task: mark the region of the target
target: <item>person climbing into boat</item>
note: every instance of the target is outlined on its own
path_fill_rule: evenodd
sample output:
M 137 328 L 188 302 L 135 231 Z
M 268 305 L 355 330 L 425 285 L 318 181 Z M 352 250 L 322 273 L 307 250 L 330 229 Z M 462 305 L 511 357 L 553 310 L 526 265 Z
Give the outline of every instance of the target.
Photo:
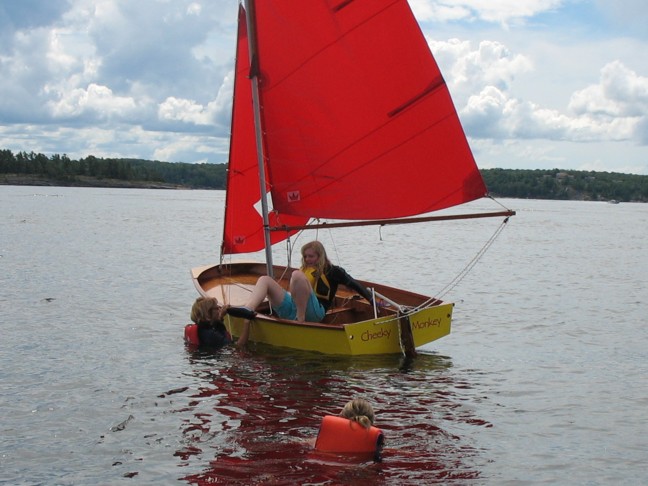
M 254 318 L 255 310 L 267 297 L 276 315 L 284 319 L 295 320 L 301 322 L 322 322 L 327 310 L 332 306 L 339 285 L 341 284 L 356 292 L 372 303 L 371 293 L 362 285 L 354 279 L 341 267 L 332 264 L 328 258 L 324 247 L 321 242 L 316 240 L 305 244 L 301 247 L 302 263 L 301 268 L 292 272 L 288 292 L 269 276 L 260 276 L 246 304 L 242 307 L 232 307 L 227 310 L 231 314 L 241 317 Z
M 339 416 L 327 415 L 323 418 L 314 446 L 317 451 L 326 452 L 372 453 L 375 461 L 380 461 L 384 444 L 384 436 L 381 430 L 374 426 L 375 414 L 372 405 L 366 400 L 362 398 L 356 398 L 349 401 L 343 408 Z
M 185 341 L 191 344 L 212 347 L 222 347 L 230 344 L 234 341 L 224 325 L 223 318 L 226 312 L 226 308 L 220 305 L 216 298 L 204 297 L 201 296 L 196 299 L 191 309 L 190 317 L 193 323 L 185 326 Z M 243 331 L 235 344 L 240 347 L 245 345 L 249 337 L 249 331 L 250 323 L 246 321 Z

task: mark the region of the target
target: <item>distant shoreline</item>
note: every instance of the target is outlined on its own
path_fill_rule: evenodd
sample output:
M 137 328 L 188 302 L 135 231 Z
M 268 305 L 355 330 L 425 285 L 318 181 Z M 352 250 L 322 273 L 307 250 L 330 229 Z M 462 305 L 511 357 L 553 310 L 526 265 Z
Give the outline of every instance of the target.
M 648 202 L 648 176 L 607 173 L 597 173 L 578 171 L 560 171 L 490 169 L 480 171 L 493 198 L 509 198 L 551 200 L 575 200 L 609 202 Z M 187 182 L 183 184 L 170 182 L 143 180 L 130 180 L 82 175 L 65 176 L 60 178 L 34 174 L 5 173 L 0 175 L 0 185 L 55 187 L 80 187 L 185 190 L 225 190 L 225 181 L 206 187 L 205 182 L 210 177 L 202 177 L 189 183 L 187 178 L 170 176 L 165 178 Z M 167 164 L 171 167 L 181 168 L 184 166 Z
M 64 155 L 50 155 L 21 152 L 15 154 L 8 150 L 0 150 L 0 185 L 159 189 L 225 190 L 227 186 L 227 164 L 208 163 L 192 164 L 180 162 L 167 162 L 133 159 L 98 158 L 92 155 L 75 161 Z M 554 169 L 495 169 L 479 169 L 490 196 L 497 198 L 638 202 L 648 203 L 648 175 Z
M 28 186 L 51 187 L 85 187 L 108 188 L 159 189 L 167 189 L 192 190 L 197 188 L 184 185 L 165 183 L 161 182 L 139 181 L 130 181 L 115 179 L 99 179 L 91 177 L 83 177 L 79 176 L 76 180 L 70 181 L 65 181 L 55 180 L 42 176 L 18 174 L 3 174 L 0 178 L 0 185 Z

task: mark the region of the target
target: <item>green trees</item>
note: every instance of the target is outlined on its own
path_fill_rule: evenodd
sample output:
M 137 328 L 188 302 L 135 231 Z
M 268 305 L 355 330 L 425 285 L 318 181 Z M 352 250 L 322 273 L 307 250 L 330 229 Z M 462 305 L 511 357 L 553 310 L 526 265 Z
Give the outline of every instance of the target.
M 21 183 L 18 178 L 9 176 L 22 176 L 22 183 L 29 183 L 31 178 L 38 177 L 53 185 L 117 185 L 114 181 L 119 181 L 123 187 L 156 187 L 160 185 L 180 186 L 190 188 L 225 189 L 227 164 L 199 164 L 177 163 L 131 159 L 98 158 L 92 155 L 78 160 L 72 160 L 65 154 L 48 157 L 42 154 L 21 152 L 14 154 L 9 150 L 0 150 L 0 183 Z M 579 171 L 554 169 L 542 170 L 487 169 L 480 171 L 491 194 L 496 197 L 547 199 L 570 199 L 603 201 L 607 200 L 648 202 L 648 176 L 605 172 Z
M 105 181 L 120 181 L 132 183 L 133 186 L 155 183 L 182 186 L 193 188 L 225 189 L 226 164 L 205 164 L 171 163 L 133 159 L 98 158 L 92 155 L 78 160 L 72 160 L 66 155 L 55 154 L 50 157 L 42 154 L 19 152 L 15 155 L 9 150 L 0 150 L 0 174 L 35 176 L 63 185 L 107 185 Z
M 528 198 L 533 199 L 568 199 L 601 201 L 614 200 L 626 202 L 648 202 L 648 176 L 606 172 L 578 171 L 554 169 L 548 170 L 530 170 L 489 169 L 480 171 L 491 194 L 496 197 Z

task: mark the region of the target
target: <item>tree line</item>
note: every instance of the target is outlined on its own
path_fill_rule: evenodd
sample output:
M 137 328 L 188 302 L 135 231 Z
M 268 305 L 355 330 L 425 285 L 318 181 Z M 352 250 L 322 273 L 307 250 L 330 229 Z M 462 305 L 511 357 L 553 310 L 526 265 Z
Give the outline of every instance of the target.
M 43 154 L 20 152 L 14 154 L 9 150 L 0 150 L 0 182 L 7 184 L 31 184 L 85 186 L 163 187 L 168 186 L 209 189 L 221 189 L 225 188 L 226 172 L 226 165 L 204 163 L 196 164 L 153 161 L 139 159 L 101 158 L 90 156 L 76 160 L 71 159 L 66 155 L 53 155 L 49 157 Z
M 538 199 L 578 200 L 633 202 L 648 202 L 648 176 L 609 172 L 582 171 L 553 169 L 549 170 L 531 170 L 490 169 L 480 171 L 491 194 L 498 197 Z
M 137 159 L 101 158 L 90 156 L 74 161 L 66 155 L 53 155 L 49 157 L 43 154 L 20 152 L 15 154 L 8 150 L 0 150 L 0 183 L 10 184 L 93 186 L 158 187 L 174 187 L 204 189 L 225 189 L 227 165 L 222 163 L 204 163 L 198 164 L 161 162 Z M 491 194 L 496 197 L 540 199 L 571 199 L 601 201 L 615 200 L 622 202 L 648 202 L 648 176 L 608 172 L 579 171 L 554 169 L 545 170 L 483 169 L 481 173 Z

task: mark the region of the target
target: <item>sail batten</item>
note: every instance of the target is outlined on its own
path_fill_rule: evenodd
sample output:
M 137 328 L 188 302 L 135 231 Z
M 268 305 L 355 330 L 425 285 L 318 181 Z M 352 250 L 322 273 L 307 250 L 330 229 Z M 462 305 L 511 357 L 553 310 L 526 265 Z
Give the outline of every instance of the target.
M 388 116 L 391 117 L 395 116 L 426 96 L 431 93 L 445 85 L 445 81 L 441 75 L 437 79 L 432 82 L 420 93 L 414 97 L 388 113 Z

